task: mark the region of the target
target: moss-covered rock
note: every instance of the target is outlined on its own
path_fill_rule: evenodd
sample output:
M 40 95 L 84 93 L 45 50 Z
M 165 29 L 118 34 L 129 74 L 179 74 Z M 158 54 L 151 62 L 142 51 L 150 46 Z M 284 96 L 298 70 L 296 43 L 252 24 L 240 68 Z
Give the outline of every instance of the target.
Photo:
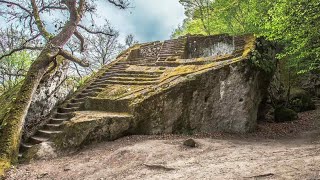
M 293 110 L 288 108 L 283 107 L 279 107 L 275 109 L 274 113 L 274 117 L 276 122 L 283 122 L 296 120 L 298 117 L 297 113 Z
M 297 112 L 301 112 L 315 109 L 315 105 L 313 101 L 312 100 L 311 94 L 304 90 L 299 88 L 292 88 L 290 92 L 290 109 L 292 109 Z
M 82 111 L 80 112 L 76 112 L 74 117 L 69 121 L 64 124 L 64 128 L 63 133 L 59 134 L 54 139 L 55 146 L 57 150 L 66 149 L 78 148 L 88 143 L 97 142 L 104 140 L 114 140 L 125 135 L 127 131 L 131 128 L 131 125 L 133 118 L 130 114 L 122 113 L 112 113 L 98 112 Z

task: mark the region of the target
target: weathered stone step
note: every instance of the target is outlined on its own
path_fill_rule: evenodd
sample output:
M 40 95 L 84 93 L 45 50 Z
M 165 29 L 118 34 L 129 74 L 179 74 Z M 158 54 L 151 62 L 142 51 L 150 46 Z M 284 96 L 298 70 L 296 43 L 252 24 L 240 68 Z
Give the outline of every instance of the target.
M 163 46 L 170 44 L 184 44 L 185 42 L 185 40 L 181 40 L 183 39 L 179 40 L 174 40 L 164 41 L 164 45 Z
M 163 50 L 165 50 L 167 48 L 185 48 L 184 44 L 176 44 L 170 43 L 169 45 L 169 43 L 163 46 L 164 47 Z
M 77 98 L 84 98 L 94 96 L 99 92 L 89 92 L 87 93 L 82 93 L 78 95 L 77 94 Z
M 129 61 L 119 61 L 114 64 L 116 65 L 128 65 L 129 63 Z
M 24 152 L 31 148 L 33 145 L 28 143 L 21 142 L 20 145 L 19 151 L 22 152 Z
M 156 84 L 159 82 L 157 81 L 146 81 L 142 82 L 136 81 L 122 81 L 110 80 L 106 80 L 105 83 L 112 84 L 128 85 L 151 85 Z
M 56 119 L 68 119 L 73 115 L 70 113 L 56 113 L 55 116 Z
M 101 84 L 98 82 L 95 82 L 91 83 L 91 85 L 86 89 L 93 89 L 98 88 L 102 88 L 102 89 L 106 87 L 108 85 L 102 84 Z M 102 77 L 98 79 L 101 80 L 102 78 L 106 78 L 105 77 Z
M 126 74 L 142 74 L 146 75 L 144 74 L 151 75 L 161 75 L 163 72 L 158 71 L 160 72 L 155 72 L 141 71 L 121 71 L 117 73 Z
M 157 81 L 160 79 L 158 78 L 153 78 L 147 77 L 149 78 L 134 77 L 111 77 L 107 80 L 125 81 Z
M 116 63 L 111 67 L 128 67 L 131 66 L 127 63 L 129 62 L 119 63 L 118 62 Z
M 184 49 L 180 48 L 175 48 L 171 49 L 167 49 L 160 52 L 159 55 L 169 53 L 176 52 L 183 53 L 184 51 Z
M 105 80 L 112 77 L 132 77 L 147 78 L 156 78 L 160 77 L 160 74 L 156 74 L 152 75 L 148 74 L 135 74 L 121 73 L 118 73 L 114 74 L 112 76 L 108 76 L 100 78 L 99 80 Z
M 51 118 L 49 121 L 50 124 L 59 124 L 63 123 L 63 122 L 68 120 L 70 118 L 59 119 L 55 118 Z
M 60 124 L 46 124 L 43 128 L 43 130 L 57 131 L 61 129 L 62 125 L 62 123 Z
M 79 107 L 73 107 L 71 108 L 65 107 L 61 108 L 58 108 L 57 112 L 62 113 L 66 113 L 73 112 L 79 110 Z
M 36 136 L 45 138 L 49 138 L 48 139 L 53 137 L 55 135 L 62 133 L 62 131 L 45 130 L 38 130 L 36 134 Z
M 99 92 L 103 91 L 103 88 L 88 88 L 84 90 L 83 89 L 82 93 L 90 93 Z M 95 82 L 100 80 L 98 79 L 96 80 L 95 81 Z
M 178 56 L 181 55 L 179 54 L 181 53 L 174 53 L 170 54 L 166 54 L 157 56 L 161 58 L 162 57 Z
M 112 67 L 108 68 L 108 71 L 112 70 L 111 71 L 125 70 L 128 68 L 126 67 Z
M 31 145 L 39 144 L 43 142 L 45 142 L 49 140 L 49 138 L 45 137 L 35 136 L 33 136 L 29 138 L 28 143 L 33 144 Z
M 71 103 L 77 103 L 84 102 L 86 98 L 86 97 L 82 98 L 75 98 L 71 100 Z
M 84 102 L 80 102 L 78 103 L 68 103 L 67 106 L 69 108 L 77 108 L 75 107 L 79 108 L 83 103 Z
M 118 113 L 130 113 L 131 111 L 131 109 L 129 105 L 129 100 L 117 100 L 109 99 L 93 98 L 89 98 L 84 105 L 86 110 L 91 111 L 89 110 L 98 111 L 102 111 Z

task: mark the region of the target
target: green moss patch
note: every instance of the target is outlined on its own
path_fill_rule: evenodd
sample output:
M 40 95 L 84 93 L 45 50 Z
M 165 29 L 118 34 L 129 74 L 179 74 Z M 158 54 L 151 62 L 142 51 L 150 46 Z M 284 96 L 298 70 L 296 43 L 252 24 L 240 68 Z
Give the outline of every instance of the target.
M 5 125 L 3 121 L 6 115 L 9 111 L 14 100 L 15 100 L 18 93 L 22 84 L 23 83 L 20 83 L 14 87 L 0 96 L 0 102 L 1 106 L 0 111 L 0 130 Z

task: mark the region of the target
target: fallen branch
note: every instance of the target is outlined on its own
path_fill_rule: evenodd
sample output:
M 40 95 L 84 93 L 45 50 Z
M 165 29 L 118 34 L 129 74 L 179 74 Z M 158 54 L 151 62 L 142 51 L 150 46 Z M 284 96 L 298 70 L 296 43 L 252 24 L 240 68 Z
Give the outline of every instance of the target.
M 145 166 L 151 169 L 155 169 L 160 170 L 170 171 L 175 170 L 174 168 L 170 168 L 162 165 L 156 164 L 142 164 Z
M 268 174 L 255 175 L 257 176 L 243 177 L 246 178 L 259 178 L 268 177 L 276 175 L 272 173 L 266 173 Z

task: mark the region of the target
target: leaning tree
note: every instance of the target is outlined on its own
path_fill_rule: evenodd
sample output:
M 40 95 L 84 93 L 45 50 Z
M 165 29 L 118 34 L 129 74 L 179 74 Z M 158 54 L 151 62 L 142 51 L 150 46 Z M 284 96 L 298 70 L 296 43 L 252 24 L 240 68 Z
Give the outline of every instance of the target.
M 64 48 L 66 43 L 74 36 L 81 42 L 79 43 L 81 52 L 85 51 L 85 39 L 81 32 L 82 31 L 93 33 L 105 33 L 103 32 L 95 32 L 90 28 L 86 27 L 82 22 L 85 17 L 95 12 L 95 6 L 98 0 L 10 0 L 0 0 L 0 15 L 9 21 L 18 20 L 14 23 L 23 23 L 23 26 L 32 36 L 23 43 L 19 48 L 13 49 L 9 52 L 1 56 L 0 59 L 4 57 L 9 56 L 15 52 L 27 49 L 36 49 L 40 50 L 38 57 L 34 60 L 30 67 L 18 94 L 10 109 L 3 120 L 2 126 L 0 130 L 0 175 L 3 174 L 3 170 L 9 167 L 11 163 L 16 162 L 18 153 L 22 128 L 33 96 L 40 82 L 46 73 L 50 72 L 55 68 L 57 56 L 61 56 L 66 60 L 76 63 L 81 66 L 85 67 L 89 66 L 88 61 L 76 57 Z M 46 13 L 53 14 L 58 13 L 55 11 L 59 11 L 61 15 L 67 16 L 65 22 L 62 17 L 59 23 L 61 24 L 57 29 L 57 33 L 50 33 L 47 28 L 47 24 L 43 21 L 42 14 Z M 128 0 L 107 0 L 105 1 L 121 9 L 126 9 L 129 4 Z M 28 43 L 38 38 L 42 38 L 44 46 L 40 48 L 34 47 Z

